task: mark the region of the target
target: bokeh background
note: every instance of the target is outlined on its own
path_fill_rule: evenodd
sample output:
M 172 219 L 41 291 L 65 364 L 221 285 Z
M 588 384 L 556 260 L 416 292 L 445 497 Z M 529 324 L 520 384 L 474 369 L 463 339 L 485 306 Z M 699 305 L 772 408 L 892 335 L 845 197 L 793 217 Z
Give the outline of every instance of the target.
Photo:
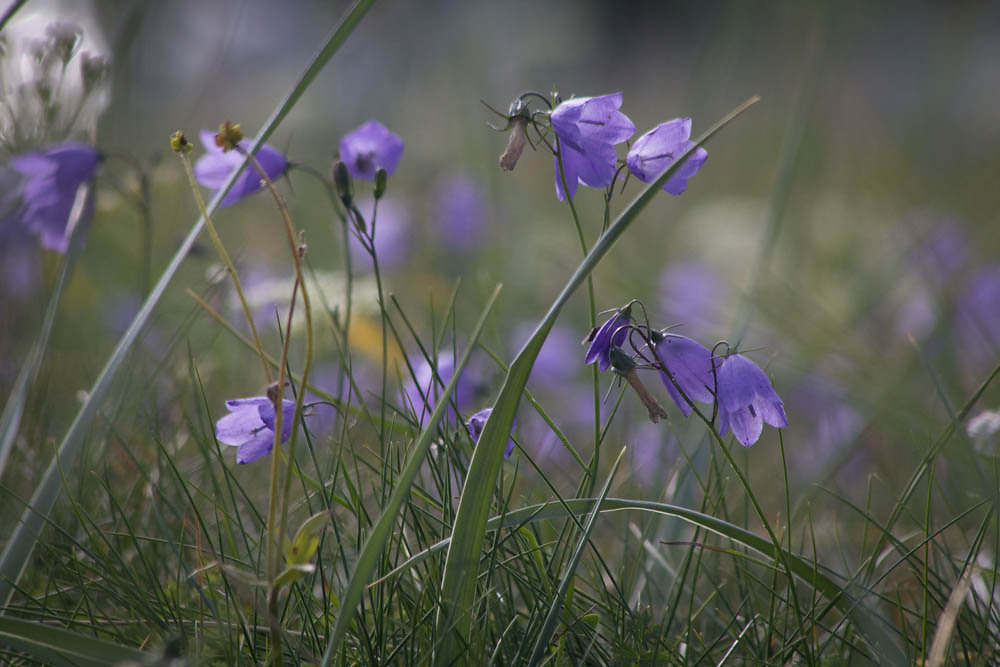
M 706 343 L 736 342 L 769 372 L 786 403 L 790 425 L 783 433 L 792 487 L 805 498 L 823 484 L 860 500 L 873 479 L 890 490 L 933 440 L 1000 359 L 1000 187 L 1000 8 L 991 3 L 595 2 L 379 2 L 270 140 L 294 161 L 325 175 L 343 134 L 373 117 L 403 137 L 406 147 L 379 219 L 388 286 L 424 337 L 440 333 L 448 297 L 460 277 L 455 320 L 444 341 L 459 345 L 496 282 L 505 286 L 483 342 L 509 362 L 582 256 L 567 208 L 555 199 L 551 155 L 528 151 L 512 174 L 497 168 L 507 137 L 486 127 L 500 121 L 482 102 L 502 111 L 524 89 L 583 96 L 623 91 L 624 107 L 640 133 L 672 117 L 691 116 L 696 135 L 752 94 L 762 101 L 711 142 L 708 161 L 681 197 L 659 196 L 593 276 L 599 311 L 638 297 L 658 326 L 671 326 Z M 108 155 L 98 179 L 97 213 L 58 320 L 17 451 L 3 483 L 16 492 L 27 493 L 117 339 L 198 214 L 182 170 L 166 142 L 175 129 L 196 133 L 231 118 L 253 134 L 292 84 L 348 5 L 344 2 L 45 2 L 32 0 L 10 26 L 11 40 L 29 19 L 74 21 L 113 64 L 103 110 L 78 128 Z M 186 262 L 156 313 L 104 413 L 117 445 L 153 457 L 150 433 L 183 452 L 186 430 L 208 431 L 229 397 L 263 393 L 253 356 L 198 307 L 185 290 L 203 295 L 234 322 L 239 322 L 207 240 Z M 592 397 L 579 343 L 591 326 L 584 291 L 567 308 L 529 385 L 566 431 L 585 439 L 592 428 Z M 652 428 L 632 395 L 625 395 L 610 440 L 631 445 L 627 483 L 656 498 L 707 448 L 701 426 L 679 419 Z M 5 282 L 0 293 L 0 393 L 6 394 L 38 330 L 58 259 L 31 247 L 3 253 Z M 270 201 L 261 194 L 220 212 L 215 221 L 250 286 L 258 286 L 260 317 L 273 323 L 274 281 L 290 284 L 283 234 Z M 322 185 L 305 170 L 294 170 L 281 184 L 332 303 L 342 287 L 341 232 Z M 357 263 L 356 372 L 378 381 L 377 327 L 365 265 Z M 565 454 L 529 412 L 519 421 L 519 439 L 526 451 L 575 486 Z M 769 429 L 744 460 L 754 483 L 767 490 L 781 455 L 776 431 Z M 582 187 L 576 200 L 590 244 L 602 228 L 603 193 Z M 468 412 L 487 406 L 499 387 L 495 365 L 482 355 Z M 332 342 L 319 340 L 317 382 L 336 374 Z M 612 216 L 639 191 L 633 181 L 611 200 Z M 967 447 L 955 456 L 957 488 L 966 465 L 979 465 Z M 148 217 L 136 203 L 144 178 L 148 187 Z M 991 388 L 980 405 L 997 408 L 1000 394 Z M 128 466 L 101 448 L 103 466 Z

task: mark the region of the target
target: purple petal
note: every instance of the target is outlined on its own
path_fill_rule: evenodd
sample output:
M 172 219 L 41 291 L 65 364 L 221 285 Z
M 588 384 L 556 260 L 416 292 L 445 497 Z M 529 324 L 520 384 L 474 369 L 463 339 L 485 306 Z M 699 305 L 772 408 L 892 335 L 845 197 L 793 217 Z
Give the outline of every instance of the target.
M 254 437 L 261 431 L 267 431 L 273 434 L 262 422 L 256 408 L 249 406 L 244 406 L 219 419 L 216 424 L 216 436 L 219 441 L 231 446 L 240 446 Z
M 639 138 L 633 145 L 625 159 L 630 172 L 643 182 L 651 182 L 673 164 L 676 159 L 694 144 L 689 140 L 691 123 L 690 118 L 681 118 L 662 123 Z M 662 188 L 668 192 L 677 195 L 683 193 L 686 188 L 688 179 L 698 171 L 707 159 L 707 152 L 700 146 L 668 180 Z
M 286 442 L 291 433 L 293 423 L 295 403 L 291 400 L 283 399 L 283 404 L 282 433 L 281 442 Z M 275 426 L 275 412 L 269 399 L 265 399 L 267 402 L 258 406 L 258 413 L 261 420 L 269 430 L 273 433 Z
M 595 361 L 599 361 L 599 369 L 603 371 L 610 367 L 610 349 L 611 345 L 621 346 L 629 332 L 622 328 L 630 322 L 631 307 L 618 311 L 600 327 L 594 336 L 586 353 L 585 363 L 590 364 Z
M 750 446 L 758 440 L 762 432 L 762 420 L 759 414 L 754 414 L 749 407 L 729 414 L 729 422 L 736 440 L 746 447 Z
M 690 399 L 711 404 L 715 399 L 712 389 L 714 381 L 711 352 L 701 344 L 687 337 L 667 333 L 655 346 L 656 353 L 680 388 Z M 690 406 L 683 400 L 677 403 L 687 417 L 690 413 Z M 663 377 L 664 383 L 669 391 L 674 388 L 668 377 Z
M 233 150 L 225 152 L 214 143 L 215 134 L 209 130 L 200 130 L 201 140 L 206 149 L 206 154 L 199 158 L 194 166 L 195 179 L 203 186 L 212 189 L 218 189 L 224 184 L 232 170 L 243 161 L 243 156 L 239 151 Z M 248 164 L 238 177 L 230 190 L 219 206 L 226 207 L 264 188 L 262 180 L 254 167 Z M 283 154 L 272 146 L 265 144 L 256 152 L 255 157 L 270 180 L 276 180 L 287 171 L 288 163 Z M 246 150 L 252 145 L 248 140 L 240 141 L 240 146 Z
M 245 464 L 250 463 L 269 454 L 273 448 L 274 432 L 269 429 L 265 429 L 240 446 L 237 452 L 236 462 L 239 464 Z

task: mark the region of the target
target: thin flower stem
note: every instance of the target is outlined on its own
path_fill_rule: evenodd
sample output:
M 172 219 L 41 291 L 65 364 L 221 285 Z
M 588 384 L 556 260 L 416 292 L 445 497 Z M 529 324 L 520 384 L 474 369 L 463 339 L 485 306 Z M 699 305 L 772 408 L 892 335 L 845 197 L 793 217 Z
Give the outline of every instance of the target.
M 279 372 L 279 379 L 275 393 L 275 436 L 271 472 L 270 497 L 268 512 L 268 532 L 267 557 L 269 588 L 269 614 L 271 626 L 272 652 L 272 664 L 281 665 L 281 630 L 278 615 L 278 590 L 274 584 L 278 573 L 276 548 L 286 533 L 288 508 L 288 497 L 298 429 L 293 427 L 289 440 L 287 457 L 289 462 L 281 505 L 281 520 L 277 532 L 275 531 L 278 499 L 278 480 L 280 464 L 278 453 L 283 429 L 283 394 L 288 358 L 288 350 L 291 333 L 291 319 L 295 304 L 297 288 L 301 288 L 306 334 L 306 349 L 299 391 L 297 392 L 292 420 L 295 425 L 300 419 L 305 393 L 301 388 L 307 385 L 312 362 L 313 344 L 311 308 L 301 264 L 301 256 L 304 252 L 304 245 L 296 241 L 294 228 L 286 202 L 256 158 L 237 145 L 236 150 L 246 157 L 275 201 L 285 227 L 296 274 L 296 280 L 289 311 L 288 323 Z
M 241 285 L 236 268 L 229 257 L 209 215 L 187 155 L 182 151 L 177 153 L 181 159 L 198 207 L 205 221 L 205 226 L 208 231 L 214 246 L 232 280 L 250 329 L 255 346 L 263 367 L 267 383 L 271 384 L 272 380 L 271 370 L 254 322 L 253 317 Z
M 593 364 L 591 368 L 594 393 L 594 451 L 587 471 L 581 483 L 578 495 L 585 497 L 592 496 L 596 481 L 599 467 L 601 438 L 600 408 L 601 402 L 599 378 L 599 368 Z M 559 174 L 566 199 L 569 206 L 583 255 L 585 258 L 589 251 L 584 235 L 578 213 L 572 198 L 570 197 L 564 169 L 560 139 L 556 136 L 555 144 L 557 158 L 559 162 Z M 588 275 L 586 280 L 588 293 L 590 325 L 592 330 L 596 325 L 596 302 L 592 275 Z

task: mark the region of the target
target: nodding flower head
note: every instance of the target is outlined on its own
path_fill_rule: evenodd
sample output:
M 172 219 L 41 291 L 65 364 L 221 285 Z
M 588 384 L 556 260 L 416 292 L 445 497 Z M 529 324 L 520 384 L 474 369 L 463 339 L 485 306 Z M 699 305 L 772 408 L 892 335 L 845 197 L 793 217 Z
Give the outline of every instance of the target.
M 100 153 L 92 146 L 77 142 L 64 142 L 13 157 L 10 161 L 10 169 L 21 177 L 16 191 L 20 196 L 20 204 L 13 214 L 2 220 L 0 224 L 19 225 L 38 236 L 44 248 L 62 253 L 66 252 L 73 229 L 78 226 L 86 225 L 93 213 L 92 202 L 79 202 L 81 207 L 71 228 L 70 224 L 81 188 L 93 178 L 101 159 Z
M 661 366 L 660 373 L 663 383 L 674 402 L 686 417 L 692 413 L 692 407 L 688 401 L 696 401 L 711 404 L 715 399 L 712 389 L 715 383 L 713 369 L 713 360 L 711 352 L 698 342 L 683 336 L 652 331 L 651 336 L 654 351 Z
M 471 439 L 477 443 L 485 427 L 485 424 L 492 412 L 492 408 L 487 408 L 478 412 L 471 417 L 466 424 L 466 428 L 469 434 Z M 509 458 L 512 454 L 515 448 L 516 444 L 513 438 L 509 438 L 506 445 L 504 454 L 505 458 Z M 512 434 L 516 424 L 516 416 L 511 429 Z
M 584 342 L 589 344 L 585 359 L 586 364 L 597 362 L 601 371 L 607 370 L 611 364 L 609 354 L 612 346 L 620 347 L 624 342 L 628 332 L 626 327 L 631 321 L 631 304 L 618 310 L 600 328 L 595 328 Z
M 353 178 L 374 181 L 377 169 L 384 168 L 387 176 L 392 175 L 401 159 L 404 148 L 404 143 L 401 137 L 393 133 L 376 120 L 370 120 L 342 137 L 339 144 L 340 158 L 346 165 L 349 173 Z
M 694 145 L 690 140 L 691 118 L 680 118 L 663 123 L 641 136 L 632 146 L 627 155 L 626 163 L 631 173 L 644 183 L 648 183 L 654 180 L 675 162 L 678 157 Z M 671 194 L 678 195 L 685 191 L 688 179 L 698 171 L 707 159 L 707 151 L 699 146 L 667 180 L 661 188 Z
M 595 97 L 574 98 L 562 103 L 551 112 L 550 119 L 551 126 L 559 140 L 559 146 L 564 174 L 560 172 L 560 155 L 554 156 L 556 190 L 559 200 L 574 196 L 578 184 L 594 187 L 609 186 L 615 178 L 617 155 L 614 146 L 628 139 L 635 132 L 635 127 L 629 118 L 619 111 L 622 103 L 621 92 Z M 564 177 L 566 190 L 562 188 Z
M 238 447 L 236 460 L 238 464 L 250 463 L 269 454 L 273 447 L 275 431 L 275 416 L 274 401 L 268 396 L 253 397 L 227 400 L 226 405 L 230 413 L 217 421 L 216 426 L 217 439 L 222 443 Z M 287 442 L 293 426 L 295 403 L 289 400 L 282 400 L 282 422 L 281 443 Z
M 738 442 L 748 447 L 755 443 L 761 434 L 763 421 L 779 429 L 788 425 L 782 401 L 773 388 L 765 373 L 752 361 L 743 355 L 734 353 L 726 357 L 717 371 L 717 392 L 719 411 L 719 436 L 725 436 L 731 429 Z

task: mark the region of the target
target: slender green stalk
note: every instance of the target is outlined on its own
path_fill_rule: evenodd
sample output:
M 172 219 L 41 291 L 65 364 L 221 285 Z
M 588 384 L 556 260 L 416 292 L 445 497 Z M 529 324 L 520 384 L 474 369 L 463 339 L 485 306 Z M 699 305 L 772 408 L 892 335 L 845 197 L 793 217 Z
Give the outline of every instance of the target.
M 181 160 L 196 202 L 212 242 L 232 281 L 251 332 L 252 338 L 264 370 L 266 381 L 269 385 L 272 381 L 271 370 L 248 303 L 239 278 L 237 269 L 231 260 L 212 221 L 202 196 L 187 153 L 182 150 L 176 153 Z

